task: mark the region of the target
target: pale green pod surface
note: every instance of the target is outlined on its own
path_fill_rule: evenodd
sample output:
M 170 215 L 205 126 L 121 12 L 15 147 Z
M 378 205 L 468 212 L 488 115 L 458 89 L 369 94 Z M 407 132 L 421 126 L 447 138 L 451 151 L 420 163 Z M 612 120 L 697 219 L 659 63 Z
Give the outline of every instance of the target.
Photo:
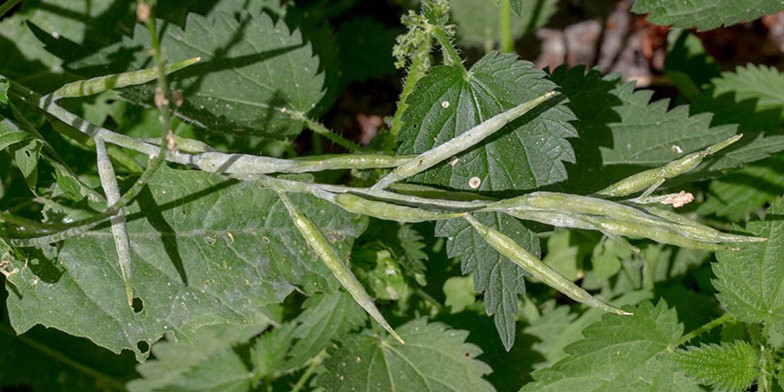
M 317 253 L 319 257 L 332 272 L 335 277 L 354 299 L 374 320 L 400 343 L 405 343 L 402 339 L 387 322 L 377 308 L 373 301 L 360 282 L 356 278 L 346 264 L 342 262 L 329 243 L 315 226 L 291 201 L 283 192 L 277 193 L 288 211 L 293 222 L 311 248 Z
M 483 224 L 467 213 L 465 218 L 490 246 L 532 275 L 546 284 L 578 302 L 610 312 L 621 315 L 632 315 L 630 313 L 606 303 L 592 296 L 586 291 L 558 273 L 500 231 Z
M 336 195 L 335 200 L 339 206 L 350 212 L 365 215 L 384 220 L 396 221 L 403 223 L 412 223 L 456 218 L 466 214 L 461 212 L 457 213 L 441 212 L 427 210 L 413 207 L 401 206 L 394 204 L 384 202 L 369 200 L 362 197 L 347 193 Z
M 636 192 L 644 191 L 660 181 L 678 176 L 687 172 L 697 167 L 705 157 L 715 153 L 740 140 L 743 134 L 735 135 L 716 144 L 712 145 L 701 151 L 689 154 L 679 159 L 664 165 L 662 167 L 646 170 L 626 178 L 596 193 L 603 196 L 618 197 L 626 196 Z
M 706 241 L 719 243 L 724 242 L 763 242 L 767 240 L 766 238 L 733 234 L 725 233 L 708 226 L 704 225 L 662 208 L 652 207 L 645 207 L 644 210 L 652 214 L 669 221 L 675 224 L 680 225 L 685 232 L 689 232 L 691 235 L 698 236 Z
M 142 84 L 149 82 L 158 78 L 158 73 L 156 67 L 146 69 L 102 76 L 90 79 L 73 82 L 66 84 L 51 94 L 56 98 L 83 97 L 99 93 L 108 90 Z M 175 63 L 167 64 L 165 67 L 166 75 L 175 72 L 196 63 L 200 61 L 200 56 Z
M 554 90 L 540 96 L 494 116 L 478 125 L 446 142 L 420 154 L 407 162 L 399 166 L 371 187 L 375 190 L 384 189 L 393 183 L 420 173 L 472 147 L 501 129 L 507 124 L 535 108 L 556 95 Z
M 636 238 L 647 238 L 659 242 L 678 246 L 686 248 L 711 250 L 714 251 L 727 249 L 727 247 L 716 243 L 693 239 L 686 236 L 684 234 L 677 225 L 652 225 L 650 226 L 616 220 L 603 216 L 585 216 L 584 219 L 592 223 L 603 232 L 609 235 L 622 236 Z

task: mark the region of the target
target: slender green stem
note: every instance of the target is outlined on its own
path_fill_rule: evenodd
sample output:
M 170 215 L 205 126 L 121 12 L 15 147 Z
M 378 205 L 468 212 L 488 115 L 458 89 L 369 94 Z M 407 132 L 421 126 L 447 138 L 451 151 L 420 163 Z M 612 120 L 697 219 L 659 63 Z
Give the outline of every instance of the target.
M 513 34 L 512 33 L 512 10 L 510 0 L 500 0 L 500 51 L 504 53 L 512 53 L 515 51 Z
M 24 335 L 17 336 L 6 324 L 0 324 L 0 332 L 10 338 L 15 338 L 24 344 L 64 365 L 72 368 L 81 373 L 89 376 L 96 380 L 100 384 L 110 387 L 115 390 L 124 391 L 125 387 L 123 382 L 109 375 L 100 372 L 71 358 L 60 352 L 55 350 Z
M 404 84 L 390 130 L 390 140 L 394 141 L 403 125 L 402 116 L 407 107 L 407 100 L 409 96 L 415 89 L 417 83 L 425 74 L 430 65 L 429 56 L 432 46 L 431 40 L 427 40 L 416 50 Z
M 9 11 L 15 6 L 21 2 L 21 0 L 7 0 L 2 4 L 0 6 L 0 18 L 1 18 Z
M 434 36 L 442 47 L 444 55 L 444 61 L 449 65 L 457 67 L 462 71 L 464 78 L 468 78 L 468 72 L 463 64 L 462 59 L 454 47 L 450 39 L 442 28 L 438 26 L 434 26 L 433 31 Z
M 328 356 L 326 350 L 323 350 L 310 360 L 310 364 L 300 377 L 295 385 L 292 387 L 291 392 L 299 392 L 303 388 L 305 384 L 315 372 L 318 367 Z
M 291 114 L 293 118 L 299 119 L 305 123 L 307 127 L 311 129 L 315 133 L 322 136 L 346 149 L 351 152 L 355 152 L 359 150 L 359 146 L 340 135 L 330 130 L 320 123 L 299 112 L 295 112 Z
M 730 313 L 726 313 L 721 316 L 693 330 L 680 338 L 676 344 L 676 347 L 684 344 L 698 336 L 730 321 L 734 318 Z

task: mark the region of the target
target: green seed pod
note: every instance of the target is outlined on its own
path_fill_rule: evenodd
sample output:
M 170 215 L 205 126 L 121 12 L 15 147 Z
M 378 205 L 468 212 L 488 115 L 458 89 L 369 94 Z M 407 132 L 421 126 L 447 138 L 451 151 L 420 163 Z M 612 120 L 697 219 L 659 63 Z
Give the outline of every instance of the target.
M 679 225 L 642 225 L 632 222 L 627 222 L 615 220 L 604 216 L 586 216 L 582 218 L 591 223 L 604 233 L 609 235 L 622 236 L 636 238 L 647 238 L 659 242 L 678 246 L 686 248 L 711 250 L 713 251 L 729 249 L 727 247 L 716 243 L 697 240 L 684 236 Z
M 83 97 L 99 93 L 107 90 L 142 84 L 155 80 L 159 76 L 157 71 L 154 67 L 147 69 L 97 77 L 95 78 L 73 82 L 66 84 L 51 94 L 56 98 Z M 175 72 L 196 63 L 200 60 L 200 56 L 175 63 L 167 64 L 165 67 L 166 75 Z
M 284 193 L 278 192 L 279 197 L 285 206 L 293 222 L 311 248 L 318 254 L 320 258 L 331 271 L 336 278 L 355 300 L 374 320 L 400 343 L 405 343 L 402 339 L 387 322 L 376 307 L 372 299 L 365 290 L 361 283 L 355 277 L 348 266 L 337 255 L 329 243 L 315 226 L 291 201 Z
M 715 153 L 738 141 L 743 136 L 740 134 L 731 137 L 725 140 L 698 152 L 692 153 L 658 168 L 651 169 L 640 172 L 609 186 L 596 193 L 599 195 L 613 197 L 620 197 L 625 196 L 657 186 L 666 179 L 672 178 L 687 172 L 693 169 L 699 165 L 705 157 Z
M 556 271 L 552 269 L 510 238 L 501 232 L 483 224 L 467 213 L 465 218 L 490 246 L 522 268 L 531 275 L 574 300 L 605 311 L 621 315 L 632 315 L 630 313 L 606 303 L 592 296 L 586 291 L 561 275 Z
M 449 219 L 460 217 L 466 214 L 461 212 L 457 213 L 441 212 L 433 211 L 412 207 L 402 206 L 390 203 L 370 200 L 353 194 L 343 193 L 335 196 L 335 200 L 339 206 L 350 212 L 365 215 L 384 220 L 396 221 L 403 223 L 411 223 Z
M 554 96 L 557 92 L 551 91 L 547 93 L 494 116 L 478 125 L 440 145 L 420 154 L 397 168 L 374 184 L 371 189 L 378 190 L 384 189 L 393 183 L 417 174 L 426 170 L 445 160 L 449 159 L 470 148 L 501 129 L 507 124 L 540 105 Z

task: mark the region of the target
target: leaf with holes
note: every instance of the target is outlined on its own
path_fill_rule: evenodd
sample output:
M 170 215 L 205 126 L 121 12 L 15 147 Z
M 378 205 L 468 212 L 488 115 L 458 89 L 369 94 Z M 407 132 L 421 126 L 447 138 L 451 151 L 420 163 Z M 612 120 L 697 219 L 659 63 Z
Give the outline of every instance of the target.
M 267 304 L 280 302 L 295 289 L 308 294 L 324 291 L 333 291 L 339 287 L 331 272 L 309 249 L 274 192 L 266 190 L 251 182 L 240 183 L 211 174 L 162 168 L 133 206 L 126 210 L 127 224 L 132 250 L 134 293 L 140 298 L 143 311 L 136 313 L 125 304 L 122 283 L 117 265 L 115 247 L 110 230 L 105 225 L 82 236 L 64 241 L 48 254 L 27 249 L 26 259 L 13 262 L 21 271 L 8 279 L 18 294 L 8 297 L 9 316 L 16 331 L 23 332 L 37 324 L 54 327 L 77 336 L 83 336 L 115 352 L 130 348 L 141 358 L 148 355 L 137 347 L 137 342 L 155 342 L 168 330 L 186 336 L 202 325 L 233 322 L 248 322 L 264 315 L 260 313 Z M 365 228 L 367 220 L 312 197 L 292 195 L 292 200 L 320 229 L 343 259 L 347 256 L 353 241 Z
M 417 89 L 408 99 L 409 106 L 404 115 L 404 125 L 399 136 L 401 143 L 399 154 L 419 154 L 465 132 L 493 116 L 527 101 L 541 96 L 556 87 L 541 71 L 534 69 L 530 62 L 519 60 L 516 55 L 493 53 L 483 57 L 464 75 L 459 66 L 434 66 L 417 85 Z M 562 101 L 552 100 L 508 125 L 488 140 L 458 156 L 455 164 L 445 162 L 413 178 L 414 181 L 445 186 L 458 189 L 492 191 L 532 189 L 564 180 L 567 172 L 562 162 L 574 162 L 573 151 L 566 138 L 577 136 L 569 121 L 575 117 Z M 473 178 L 480 179 L 479 184 L 468 182 Z

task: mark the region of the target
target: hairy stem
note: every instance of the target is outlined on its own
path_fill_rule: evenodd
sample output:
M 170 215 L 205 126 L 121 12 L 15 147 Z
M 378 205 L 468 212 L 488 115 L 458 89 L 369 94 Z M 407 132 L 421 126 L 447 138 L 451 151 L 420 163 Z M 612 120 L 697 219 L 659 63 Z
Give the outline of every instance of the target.
M 721 316 L 715 319 L 708 322 L 686 334 L 681 337 L 676 344 L 676 347 L 682 345 L 686 343 L 692 339 L 698 336 L 730 321 L 734 318 L 730 313 L 726 313 Z

